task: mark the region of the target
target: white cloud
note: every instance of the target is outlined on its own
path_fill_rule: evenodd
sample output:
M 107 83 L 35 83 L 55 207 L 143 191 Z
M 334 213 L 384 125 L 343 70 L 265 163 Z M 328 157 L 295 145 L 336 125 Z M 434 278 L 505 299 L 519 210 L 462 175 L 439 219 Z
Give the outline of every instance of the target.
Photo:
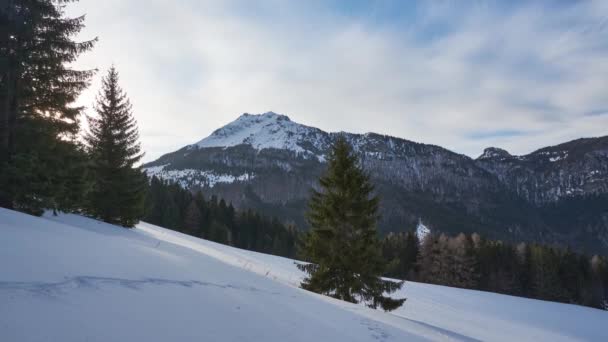
M 440 2 L 425 4 L 413 23 L 406 25 L 398 20 L 379 23 L 364 16 L 350 16 L 325 8 L 325 2 L 236 2 L 83 0 L 70 8 L 71 13 L 88 13 L 84 37 L 99 36 L 100 42 L 96 49 L 82 58 L 79 64 L 104 68 L 115 62 L 134 106 L 148 160 L 197 140 L 245 112 L 256 113 L 271 110 L 289 115 L 293 120 L 331 131 L 378 132 L 442 146 L 476 157 L 486 145 L 497 145 L 516 153 L 526 153 L 540 147 L 583 136 L 606 135 L 608 115 L 583 115 L 591 111 L 608 108 L 608 27 L 606 2 L 582 2 L 563 8 L 535 5 L 504 10 L 487 3 L 464 8 L 461 3 Z M 449 25 L 447 32 L 427 37 L 425 31 L 441 25 Z M 492 137 L 488 132 L 522 131 L 530 134 Z M 81 98 L 85 104 L 90 104 L 97 84 Z M 377 9 L 370 9 L 370 16 L 379 15 Z

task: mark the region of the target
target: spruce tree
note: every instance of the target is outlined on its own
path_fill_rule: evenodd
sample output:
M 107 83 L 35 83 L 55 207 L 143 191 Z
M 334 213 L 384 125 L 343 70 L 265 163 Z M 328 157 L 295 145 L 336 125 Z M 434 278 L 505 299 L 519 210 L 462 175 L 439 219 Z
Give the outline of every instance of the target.
M 535 246 L 532 250 L 532 258 L 534 270 L 533 287 L 536 297 L 541 299 L 557 301 L 564 299 L 564 292 L 559 276 L 558 262 L 558 257 L 555 250 L 551 247 L 539 246 Z
M 202 219 L 201 210 L 198 205 L 196 200 L 192 199 L 190 203 L 186 209 L 185 213 L 184 222 L 184 230 L 183 228 L 184 233 L 191 235 L 196 235 L 200 231 Z
M 93 48 L 95 40 L 77 42 L 72 39 L 84 26 L 84 17 L 66 18 L 64 13 L 65 1 L 39 0 L 7 0 L 0 3 L 0 22 L 2 26 L 0 33 L 0 206 L 40 214 L 44 208 L 67 209 L 61 206 L 67 202 L 72 207 L 74 198 L 60 198 L 66 194 L 82 193 L 84 188 L 74 189 L 83 183 L 65 181 L 65 170 L 74 170 L 74 175 L 82 175 L 81 158 L 72 158 L 79 153 L 76 138 L 78 131 L 78 117 L 83 109 L 73 104 L 82 90 L 86 88 L 94 71 L 88 70 L 74 70 L 69 66 L 80 54 Z M 77 159 L 77 164 L 69 164 Z
M 139 137 L 136 123 L 132 113 L 132 107 L 125 93 L 118 84 L 119 76 L 116 70 L 112 65 L 102 82 L 102 88 L 98 96 L 95 108 L 97 116 L 89 118 L 90 131 L 86 138 L 88 149 L 92 162 L 93 187 L 89 197 L 89 214 L 110 223 L 130 227 L 134 226 L 143 215 L 146 181 L 146 177 L 136 165 L 143 156 L 138 141 Z
M 467 238 L 462 232 L 457 237 L 449 239 L 449 257 L 451 265 L 450 269 L 452 277 L 449 285 L 463 288 L 475 288 L 477 284 L 476 261 L 472 252 L 472 241 Z
M 402 305 L 405 299 L 393 299 L 383 294 L 397 291 L 403 283 L 384 280 L 381 277 L 388 267 L 382 256 L 376 226 L 379 198 L 372 195 L 373 187 L 367 174 L 361 169 L 358 159 L 347 142 L 343 137 L 339 137 L 335 143 L 328 159 L 328 169 L 320 179 L 321 191 L 314 191 L 310 200 L 308 217 L 311 229 L 304 242 L 301 255 L 312 263 L 297 266 L 308 274 L 301 286 L 305 289 L 354 303 L 362 301 L 372 308 L 381 307 L 387 311 L 395 309 Z
M 444 269 L 443 264 L 443 255 L 440 244 L 439 239 L 440 236 L 434 233 L 430 233 L 421 242 L 418 266 L 420 270 L 419 277 L 420 281 L 432 283 L 440 283 L 441 273 Z
M 419 241 L 415 233 L 411 232 L 405 233 L 390 233 L 382 241 L 383 256 L 386 260 L 390 261 L 389 268 L 387 271 L 386 276 L 394 278 L 411 280 L 414 279 L 416 271 L 416 263 L 419 258 Z

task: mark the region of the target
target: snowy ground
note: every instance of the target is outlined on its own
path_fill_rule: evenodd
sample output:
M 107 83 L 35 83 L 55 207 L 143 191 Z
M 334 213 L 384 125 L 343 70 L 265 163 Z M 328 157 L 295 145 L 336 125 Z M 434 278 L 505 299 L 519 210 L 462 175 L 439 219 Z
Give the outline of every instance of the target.
M 0 209 L 0 341 L 339 341 L 608 341 L 608 312 L 578 306 L 553 303 L 474 291 L 408 282 L 397 296 L 408 296 L 405 306 L 389 314 L 319 296 L 296 288 L 302 276 L 291 260 L 237 249 L 198 239 L 143 223 L 131 231 L 73 215 L 39 218 Z

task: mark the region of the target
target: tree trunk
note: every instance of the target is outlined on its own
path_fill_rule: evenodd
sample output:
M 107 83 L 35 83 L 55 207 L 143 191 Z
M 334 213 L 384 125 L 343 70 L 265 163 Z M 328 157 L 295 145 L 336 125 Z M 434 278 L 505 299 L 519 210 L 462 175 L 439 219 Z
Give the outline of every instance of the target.
M 16 109 L 15 92 L 16 80 L 13 57 L 11 53 L 11 43 L 9 26 L 11 21 L 11 10 L 12 1 L 8 1 L 5 7 L 0 8 L 2 12 L 1 18 L 5 27 L 2 31 L 2 36 L 0 41 L 6 53 L 0 66 L 0 163 L 0 173 L 4 172 L 1 168 L 5 168 L 10 160 L 13 147 L 13 137 L 16 118 Z M 4 189 L 0 189 L 0 207 L 8 208 L 12 208 L 12 199 L 9 193 Z

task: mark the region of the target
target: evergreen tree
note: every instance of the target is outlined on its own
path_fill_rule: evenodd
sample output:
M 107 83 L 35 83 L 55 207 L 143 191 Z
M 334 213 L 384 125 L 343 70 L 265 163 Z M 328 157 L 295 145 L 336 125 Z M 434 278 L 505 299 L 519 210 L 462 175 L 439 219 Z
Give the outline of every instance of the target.
M 413 280 L 415 278 L 416 268 L 416 263 L 419 258 L 419 241 L 415 233 L 411 232 L 405 233 L 390 233 L 383 239 L 382 243 L 383 255 L 386 260 L 390 262 L 390 266 L 387 271 L 386 276 L 394 278 Z
M 89 199 L 89 214 L 110 223 L 131 227 L 138 222 L 143 215 L 146 178 L 140 169 L 135 167 L 142 157 L 136 123 L 132 115 L 131 105 L 125 93 L 118 84 L 119 78 L 117 70 L 112 66 L 103 80 L 102 85 L 95 108 L 97 117 L 89 117 L 90 131 L 86 138 L 88 148 L 92 161 L 92 173 L 94 177 L 94 183 Z
M 451 276 L 450 285 L 453 286 L 465 288 L 475 288 L 477 282 L 476 265 L 476 261 L 472 253 L 472 241 L 467 238 L 462 232 L 456 237 L 450 239 L 449 244 L 450 259 L 451 263 L 450 272 Z
M 529 245 L 524 243 L 519 243 L 515 248 L 516 260 L 515 267 L 516 271 L 516 276 L 518 283 L 518 289 L 516 289 L 516 293 L 525 296 L 530 296 L 532 291 L 533 286 L 532 281 L 532 262 L 531 249 Z
M 423 239 L 421 244 L 418 265 L 420 272 L 419 277 L 421 281 L 439 284 L 444 284 L 443 280 L 444 262 L 444 252 L 440 243 L 440 236 L 431 232 Z
M 392 310 L 402 305 L 405 299 L 393 299 L 383 294 L 397 291 L 403 284 L 381 279 L 388 266 L 383 259 L 376 229 L 377 214 L 379 198 L 372 196 L 373 187 L 367 174 L 362 171 L 357 158 L 344 138 L 340 137 L 334 145 L 330 154 L 326 173 L 320 178 L 321 192 L 314 191 L 310 202 L 309 221 L 312 229 L 305 239 L 302 255 L 313 263 L 297 266 L 309 275 L 301 285 L 305 289 L 351 302 L 363 301 L 369 306 L 375 308 L 379 306 L 386 310 Z
M 608 310 L 608 262 L 597 255 L 594 255 L 590 261 L 591 274 L 590 291 L 590 302 L 592 306 L 606 310 Z
M 17 209 L 40 215 L 43 208 L 67 209 L 63 205 L 74 206 L 72 194 L 84 192 L 84 188 L 75 188 L 84 185 L 82 181 L 65 182 L 65 171 L 71 169 L 77 174 L 83 174 L 78 169 L 82 160 L 74 160 L 79 148 L 75 138 L 78 131 L 78 117 L 83 108 L 72 105 L 80 93 L 87 86 L 93 71 L 81 71 L 70 68 L 69 64 L 75 61 L 80 54 L 91 49 L 95 41 L 76 42 L 71 38 L 83 28 L 84 17 L 66 18 L 64 14 L 65 1 L 37 0 L 7 0 L 0 3 L 0 21 L 2 25 L 0 32 L 0 206 Z
M 201 210 L 198 205 L 196 201 L 193 199 L 188 206 L 185 213 L 184 224 L 184 232 L 191 235 L 195 235 L 200 229 L 202 220 Z
M 295 246 L 299 231 L 292 227 L 287 227 L 277 220 L 262 216 L 250 210 L 238 213 L 231 204 L 214 196 L 207 202 L 200 191 L 194 194 L 175 183 L 161 180 L 156 177 L 151 177 L 146 193 L 145 207 L 146 211 L 144 220 L 150 223 L 195 236 L 245 249 L 288 257 L 293 257 L 295 253 Z
M 532 264 L 534 268 L 533 287 L 536 297 L 541 299 L 559 301 L 563 300 L 565 296 L 561 281 L 559 277 L 559 258 L 554 249 L 542 246 L 534 246 L 532 249 Z

